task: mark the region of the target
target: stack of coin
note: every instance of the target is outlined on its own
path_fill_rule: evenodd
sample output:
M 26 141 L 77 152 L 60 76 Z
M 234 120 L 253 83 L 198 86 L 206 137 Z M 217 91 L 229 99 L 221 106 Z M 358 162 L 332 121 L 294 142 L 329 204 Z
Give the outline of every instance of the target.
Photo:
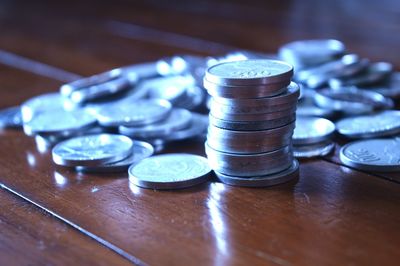
M 299 94 L 299 87 L 290 80 L 293 74 L 293 66 L 280 61 L 264 59 L 256 59 L 221 63 L 207 69 L 204 79 L 204 86 L 213 98 L 210 107 L 210 123 L 207 136 L 206 151 L 210 166 L 222 182 L 232 185 L 245 186 L 266 186 L 285 182 L 298 175 L 298 163 L 293 157 L 291 145 L 294 126 L 296 105 Z

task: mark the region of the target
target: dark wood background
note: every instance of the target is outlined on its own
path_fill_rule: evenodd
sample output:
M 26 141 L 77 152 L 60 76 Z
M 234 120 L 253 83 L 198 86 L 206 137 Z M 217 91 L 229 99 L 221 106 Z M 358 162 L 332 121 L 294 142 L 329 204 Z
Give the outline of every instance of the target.
M 102 175 L 84 175 L 54 166 L 48 153 L 38 153 L 33 139 L 16 130 L 0 130 L 0 265 L 126 265 L 130 264 L 173 265 L 249 265 L 253 264 L 284 265 L 398 265 L 400 257 L 400 200 L 399 173 L 375 173 L 358 171 L 341 165 L 336 153 L 326 158 L 301 161 L 301 173 L 298 180 L 270 188 L 254 189 L 231 187 L 214 181 L 194 188 L 177 191 L 156 191 L 142 189 L 129 185 L 126 174 Z M 397 0 L 322 1 L 318 0 L 288 1 L 127 1 L 29 1 L 1 0 L 0 5 L 0 108 L 16 105 L 37 94 L 55 91 L 65 82 L 123 65 L 148 61 L 175 54 L 218 55 L 234 49 L 248 49 L 274 54 L 280 45 L 293 40 L 315 38 L 336 38 L 346 43 L 348 50 L 376 61 L 389 61 L 400 69 L 400 4 Z M 185 142 L 168 148 L 167 152 L 180 151 L 204 154 L 203 143 Z

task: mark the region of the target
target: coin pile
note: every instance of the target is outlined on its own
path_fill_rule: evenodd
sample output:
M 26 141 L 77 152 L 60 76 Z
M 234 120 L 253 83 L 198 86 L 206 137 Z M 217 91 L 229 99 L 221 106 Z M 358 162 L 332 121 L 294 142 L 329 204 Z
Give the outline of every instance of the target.
M 291 81 L 293 66 L 280 61 L 263 59 L 256 59 L 217 64 L 207 69 L 204 79 L 204 86 L 212 97 L 210 112 L 210 123 L 205 147 L 210 165 L 220 180 L 226 184 L 244 186 L 266 186 L 285 182 L 298 175 L 298 163 L 293 157 L 291 146 L 297 100 L 299 93 L 299 87 Z

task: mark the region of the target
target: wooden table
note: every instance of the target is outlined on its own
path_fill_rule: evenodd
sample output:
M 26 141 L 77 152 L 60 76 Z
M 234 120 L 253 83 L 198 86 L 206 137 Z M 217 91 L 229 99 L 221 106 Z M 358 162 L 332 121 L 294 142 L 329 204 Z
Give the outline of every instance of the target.
M 341 165 L 336 153 L 326 158 L 301 161 L 301 173 L 299 179 L 282 185 L 259 189 L 231 187 L 215 181 L 189 189 L 174 191 L 156 191 L 137 188 L 129 184 L 126 174 L 100 175 L 85 175 L 54 166 L 48 153 L 38 152 L 34 141 L 18 130 L 1 130 L 0 138 L 0 265 L 127 265 L 132 263 L 140 265 L 255 265 L 398 265 L 400 257 L 400 200 L 399 173 L 375 173 L 358 171 Z M 218 55 L 234 49 L 248 49 L 274 54 L 280 45 L 293 40 L 313 38 L 336 38 L 345 42 L 349 50 L 376 61 L 388 61 L 400 68 L 400 6 L 396 0 L 374 1 L 255 1 L 148 1 L 144 3 L 133 1 L 50 1 L 1 1 L 0 9 L 0 108 L 14 106 L 37 94 L 55 91 L 65 82 L 124 65 L 154 60 L 164 56 L 179 54 Z M 168 147 L 167 152 L 186 152 L 204 154 L 203 143 L 185 142 Z

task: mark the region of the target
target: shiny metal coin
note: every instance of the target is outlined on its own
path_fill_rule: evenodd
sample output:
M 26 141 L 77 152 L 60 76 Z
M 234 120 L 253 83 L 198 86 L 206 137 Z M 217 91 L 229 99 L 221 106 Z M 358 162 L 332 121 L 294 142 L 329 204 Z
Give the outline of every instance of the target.
M 329 82 L 330 87 L 335 88 L 345 87 L 352 86 L 366 86 L 375 84 L 384 80 L 392 73 L 393 69 L 392 64 L 385 62 L 379 62 L 370 64 L 368 68 L 363 72 L 357 75 L 346 78 L 339 78 L 331 79 Z
M 216 175 L 220 181 L 226 184 L 234 186 L 253 187 L 262 187 L 271 186 L 287 182 L 299 176 L 299 164 L 297 160 L 293 159 L 292 165 L 287 169 L 281 172 L 274 174 L 262 176 L 248 177 L 240 177 L 225 175 L 221 173 L 215 172 Z
M 130 182 L 140 187 L 154 189 L 179 189 L 188 187 L 203 183 L 208 181 L 210 177 L 209 174 L 211 170 L 209 166 L 206 158 L 196 155 L 190 154 L 171 154 L 159 155 L 148 158 L 141 161 L 137 164 L 132 165 L 128 170 Z
M 139 100 L 134 102 L 121 104 L 110 104 L 105 106 L 96 113 L 96 116 L 99 122 L 103 126 L 109 127 L 120 126 L 139 126 L 151 124 L 164 119 L 168 116 L 171 110 L 172 106 L 168 101 L 160 99 L 153 99 L 149 100 Z
M 213 104 L 217 105 L 220 112 L 231 114 L 249 114 L 268 113 L 280 110 L 290 109 L 288 106 L 295 106 L 297 102 L 300 92 L 299 86 L 295 83 L 291 82 L 286 91 L 276 96 L 272 97 L 268 97 L 248 99 L 237 99 L 231 98 L 213 97 L 213 101 L 211 102 L 210 107 L 211 108 Z
M 311 117 L 297 116 L 296 121 L 296 126 L 294 130 L 293 137 L 293 145 L 297 145 L 312 144 L 317 143 L 328 140 L 332 137 L 335 131 L 335 124 L 329 120 L 323 118 Z
M 223 129 L 210 125 L 208 131 L 207 140 L 210 147 L 216 150 L 224 152 L 245 154 L 254 153 L 262 153 L 276 150 L 291 144 L 294 127 L 294 123 L 282 127 L 268 130 L 254 131 L 236 131 Z
M 164 77 L 150 80 L 143 81 L 143 86 L 147 87 L 148 91 L 149 98 L 155 98 L 168 100 L 170 102 L 175 106 L 175 105 L 188 97 L 187 93 L 187 89 L 195 85 L 195 80 L 190 76 L 172 76 L 168 77 Z
M 36 115 L 43 112 L 47 112 L 57 110 L 72 110 L 78 107 L 66 98 L 62 96 L 58 93 L 48 93 L 46 94 L 38 95 L 24 102 L 21 106 L 21 113 L 23 122 L 29 122 Z
M 178 130 L 171 134 L 167 135 L 163 137 L 163 141 L 166 142 L 178 141 L 197 137 L 201 137 L 205 135 L 207 133 L 207 129 L 209 125 L 209 121 L 208 116 L 195 113 L 192 113 L 192 117 L 190 125 L 186 128 L 179 130 Z
M 120 135 L 108 134 L 98 134 L 92 135 L 72 138 L 59 143 L 52 149 L 52 156 L 53 160 L 57 165 L 68 166 L 92 166 L 119 161 L 127 157 L 132 153 L 133 145 L 133 141 L 128 137 Z
M 15 107 L 10 107 L 0 110 L 0 128 L 17 128 L 22 126 L 22 121 L 21 108 L 18 106 L 13 106 Z
M 253 59 L 249 60 L 245 60 L 221 63 L 208 68 L 205 74 L 205 79 L 210 82 L 220 85 L 235 86 L 260 85 L 265 84 L 282 83 L 291 79 L 293 72 L 293 67 L 290 65 L 282 61 L 263 59 Z
M 96 85 L 76 90 L 70 93 L 69 97 L 74 103 L 81 104 L 90 101 L 103 98 L 107 96 L 111 96 L 128 90 L 138 81 L 136 80 L 129 79 L 125 77 L 121 77 Z
M 117 78 L 120 77 L 122 72 L 121 69 L 114 69 L 109 71 L 88 77 L 76 80 L 67 84 L 62 85 L 60 88 L 60 92 L 63 96 L 68 97 L 74 92 L 84 88 L 93 86 L 107 82 L 108 82 Z
M 371 90 L 376 92 L 386 97 L 388 97 L 394 99 L 399 99 L 400 97 L 400 72 L 397 72 L 392 74 L 391 73 L 390 77 L 381 84 L 378 84 L 373 86 L 363 87 L 359 87 L 360 89 Z
M 289 146 L 271 152 L 252 154 L 238 154 L 221 152 L 213 149 L 206 143 L 205 145 L 207 157 L 208 157 L 209 163 L 212 169 L 220 173 L 235 176 L 247 177 L 265 175 L 276 173 L 288 168 L 292 163 L 293 158 L 291 150 Z
M 299 116 L 308 116 L 317 117 L 330 118 L 336 115 L 336 111 L 333 110 L 320 108 L 314 105 L 307 105 L 299 104 L 297 107 L 296 111 L 296 115 Z
M 319 39 L 315 40 L 302 40 L 288 43 L 279 48 L 278 57 L 282 60 L 294 65 L 295 69 L 297 70 L 308 67 L 325 63 L 334 59 L 340 56 L 345 53 L 345 45 L 341 42 L 337 40 L 329 39 Z
M 295 121 L 296 117 L 295 112 L 287 116 L 276 119 L 269 120 L 263 121 L 233 121 L 220 119 L 216 118 L 210 114 L 209 117 L 210 124 L 223 129 L 243 131 L 266 130 L 281 127 L 291 123 Z
M 76 166 L 76 170 L 80 172 L 91 173 L 100 173 L 119 172 L 126 171 L 130 165 L 139 163 L 140 161 L 153 155 L 154 149 L 152 145 L 146 142 L 134 140 L 133 147 L 133 151 L 131 155 L 124 159 L 120 161 L 112 163 L 107 163 L 95 166 Z
M 221 85 L 213 83 L 204 78 L 203 81 L 203 85 L 207 90 L 208 94 L 214 97 L 218 97 L 231 98 L 237 99 L 238 98 L 247 99 L 276 96 L 285 92 L 287 87 L 290 83 L 290 79 L 277 83 L 258 85 L 236 86 Z
M 66 137 L 75 135 L 81 132 L 89 129 L 95 126 L 97 122 L 96 118 L 82 110 L 65 111 L 63 110 L 55 110 L 41 113 L 37 115 L 29 122 L 24 124 L 23 127 L 25 134 L 32 136 L 40 134 L 44 136 L 49 135 L 56 137 Z
M 218 119 L 226 120 L 231 121 L 265 121 L 274 120 L 289 116 L 295 113 L 296 111 L 296 105 L 291 105 L 293 106 L 289 106 L 289 109 L 267 113 L 251 114 L 253 113 L 239 114 L 229 114 L 222 112 L 218 109 L 218 106 L 213 106 L 215 107 L 210 109 L 210 115 Z
M 349 138 L 370 138 L 388 136 L 395 135 L 400 133 L 400 111 L 388 110 L 376 114 L 346 118 L 339 121 L 336 124 L 337 131 L 342 135 Z
M 191 112 L 185 109 L 178 108 L 174 108 L 166 119 L 156 123 L 140 127 L 132 127 L 120 126 L 119 131 L 121 134 L 126 135 L 131 137 L 135 137 L 143 139 L 148 138 L 162 138 L 167 135 L 172 134 L 176 131 L 188 127 L 191 122 L 192 118 Z
M 192 86 L 194 87 L 189 87 L 187 90 L 187 98 L 183 101 L 176 104 L 175 106 L 178 107 L 184 108 L 189 110 L 193 110 L 205 104 L 206 99 L 206 93 L 204 89 L 200 87 L 196 86 Z
M 319 107 L 342 112 L 342 113 L 351 115 L 369 113 L 376 109 L 387 109 L 391 108 L 395 105 L 392 100 L 383 96 L 378 93 L 371 91 L 362 90 L 352 87 L 348 88 L 334 89 L 324 89 L 316 90 L 315 96 L 314 98 L 315 102 Z
M 374 139 L 358 141 L 347 144 L 340 149 L 340 158 L 343 163 L 348 166 L 363 170 L 370 171 L 395 172 L 400 171 L 400 140 L 397 138 L 393 139 Z
M 312 144 L 304 145 L 293 145 L 292 149 L 294 157 L 299 158 L 309 158 L 326 156 L 327 155 L 333 151 L 335 146 L 335 143 L 331 141 L 324 141 L 324 142 Z

